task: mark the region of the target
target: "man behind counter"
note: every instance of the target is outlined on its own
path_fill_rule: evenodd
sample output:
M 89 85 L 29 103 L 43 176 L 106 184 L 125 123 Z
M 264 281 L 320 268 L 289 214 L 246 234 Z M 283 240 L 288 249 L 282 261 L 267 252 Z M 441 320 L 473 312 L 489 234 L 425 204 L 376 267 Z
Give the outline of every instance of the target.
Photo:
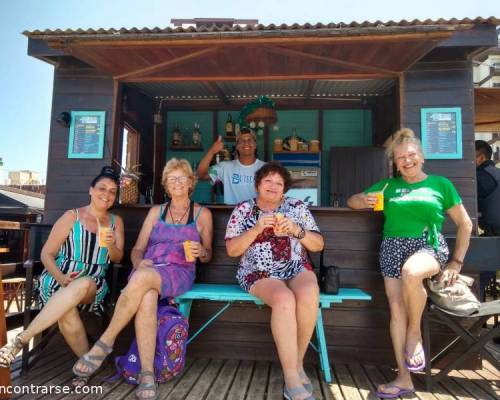
M 205 180 L 211 179 L 212 183 L 222 182 L 224 186 L 224 203 L 232 205 L 256 197 L 254 180 L 255 172 L 266 163 L 256 158 L 256 148 L 257 146 L 255 133 L 247 128 L 242 128 L 240 133 L 237 138 L 236 147 L 238 158 L 231 161 L 223 161 L 210 167 L 210 163 L 215 155 L 224 149 L 224 144 L 220 135 L 200 162 L 197 171 L 198 179 Z

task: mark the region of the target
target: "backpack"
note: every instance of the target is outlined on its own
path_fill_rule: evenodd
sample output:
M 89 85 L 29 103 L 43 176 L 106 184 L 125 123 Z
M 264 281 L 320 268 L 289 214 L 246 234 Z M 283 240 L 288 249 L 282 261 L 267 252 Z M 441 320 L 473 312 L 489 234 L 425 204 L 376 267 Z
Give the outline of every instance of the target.
M 186 359 L 186 351 L 188 335 L 188 320 L 179 312 L 175 306 L 165 304 L 164 301 L 159 301 L 157 313 L 157 319 L 158 323 L 154 361 L 154 372 L 157 382 L 163 383 L 172 379 L 182 373 Z M 116 376 L 122 376 L 126 382 L 133 384 L 139 384 L 138 380 L 141 367 L 137 343 L 135 337 L 126 355 L 115 357 L 115 364 L 117 372 Z

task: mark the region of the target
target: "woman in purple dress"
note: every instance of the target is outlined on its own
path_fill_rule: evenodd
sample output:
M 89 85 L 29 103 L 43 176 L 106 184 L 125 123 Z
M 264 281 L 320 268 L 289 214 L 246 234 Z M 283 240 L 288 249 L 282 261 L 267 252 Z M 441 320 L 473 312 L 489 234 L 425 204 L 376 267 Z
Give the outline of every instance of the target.
M 135 394 L 141 399 L 154 399 L 158 396 L 153 370 L 157 323 L 156 318 L 158 297 L 163 298 L 175 297 L 191 289 L 195 276 L 195 264 L 197 259 L 204 263 L 208 262 L 212 256 L 212 244 L 213 228 L 211 211 L 193 202 L 190 198 L 196 182 L 196 178 L 188 161 L 174 158 L 167 162 L 162 175 L 162 184 L 171 200 L 165 204 L 152 207 L 145 220 L 136 243 L 131 253 L 131 260 L 134 267 L 127 285 L 123 290 L 117 302 L 113 317 L 108 327 L 89 353 L 80 358 L 73 368 L 75 374 L 81 376 L 90 376 L 99 368 L 103 360 L 111 351 L 117 336 L 135 314 L 136 335 L 142 368 L 140 382 Z M 188 262 L 183 245 L 188 240 L 193 261 Z

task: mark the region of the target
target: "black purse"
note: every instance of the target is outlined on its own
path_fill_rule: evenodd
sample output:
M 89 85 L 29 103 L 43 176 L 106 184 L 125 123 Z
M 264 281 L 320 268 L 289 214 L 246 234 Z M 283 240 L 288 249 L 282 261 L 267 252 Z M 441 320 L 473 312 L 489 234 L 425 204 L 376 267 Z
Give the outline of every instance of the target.
M 319 283 L 320 291 L 327 294 L 337 294 L 339 290 L 340 284 L 339 274 L 340 272 L 338 267 L 334 266 L 325 266 L 323 263 L 323 254 L 321 254 L 320 259 Z

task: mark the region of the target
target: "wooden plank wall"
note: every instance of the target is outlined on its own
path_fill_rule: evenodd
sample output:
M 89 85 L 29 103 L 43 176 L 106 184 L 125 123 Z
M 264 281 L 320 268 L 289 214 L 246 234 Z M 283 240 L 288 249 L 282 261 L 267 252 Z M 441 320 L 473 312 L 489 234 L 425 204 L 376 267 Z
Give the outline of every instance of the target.
M 462 124 L 463 160 L 427 160 L 423 168 L 429 173 L 446 176 L 454 183 L 462 198 L 465 206 L 476 227 L 477 224 L 476 180 L 474 158 L 475 154 L 474 145 L 474 98 L 472 72 L 472 65 L 470 61 L 456 61 L 452 62 L 434 61 L 418 62 L 404 77 L 404 109 L 403 122 L 404 126 L 412 128 L 420 137 L 420 109 L 424 107 L 462 107 Z M 444 229 L 445 233 L 455 233 L 455 228 L 449 220 L 445 224 Z
M 63 58 L 60 65 L 55 68 L 51 124 L 50 131 L 47 176 L 47 190 L 45 204 L 44 222 L 51 224 L 55 222 L 66 209 L 87 204 L 88 200 L 88 190 L 91 181 L 100 171 L 102 166 L 111 164 L 112 133 L 111 129 L 113 94 L 113 80 L 108 76 L 100 74 L 94 69 L 74 61 L 67 61 Z M 100 160 L 68 159 L 67 155 L 69 135 L 69 129 L 59 125 L 55 121 L 61 111 L 98 110 L 106 112 L 106 127 L 104 153 L 104 158 Z

